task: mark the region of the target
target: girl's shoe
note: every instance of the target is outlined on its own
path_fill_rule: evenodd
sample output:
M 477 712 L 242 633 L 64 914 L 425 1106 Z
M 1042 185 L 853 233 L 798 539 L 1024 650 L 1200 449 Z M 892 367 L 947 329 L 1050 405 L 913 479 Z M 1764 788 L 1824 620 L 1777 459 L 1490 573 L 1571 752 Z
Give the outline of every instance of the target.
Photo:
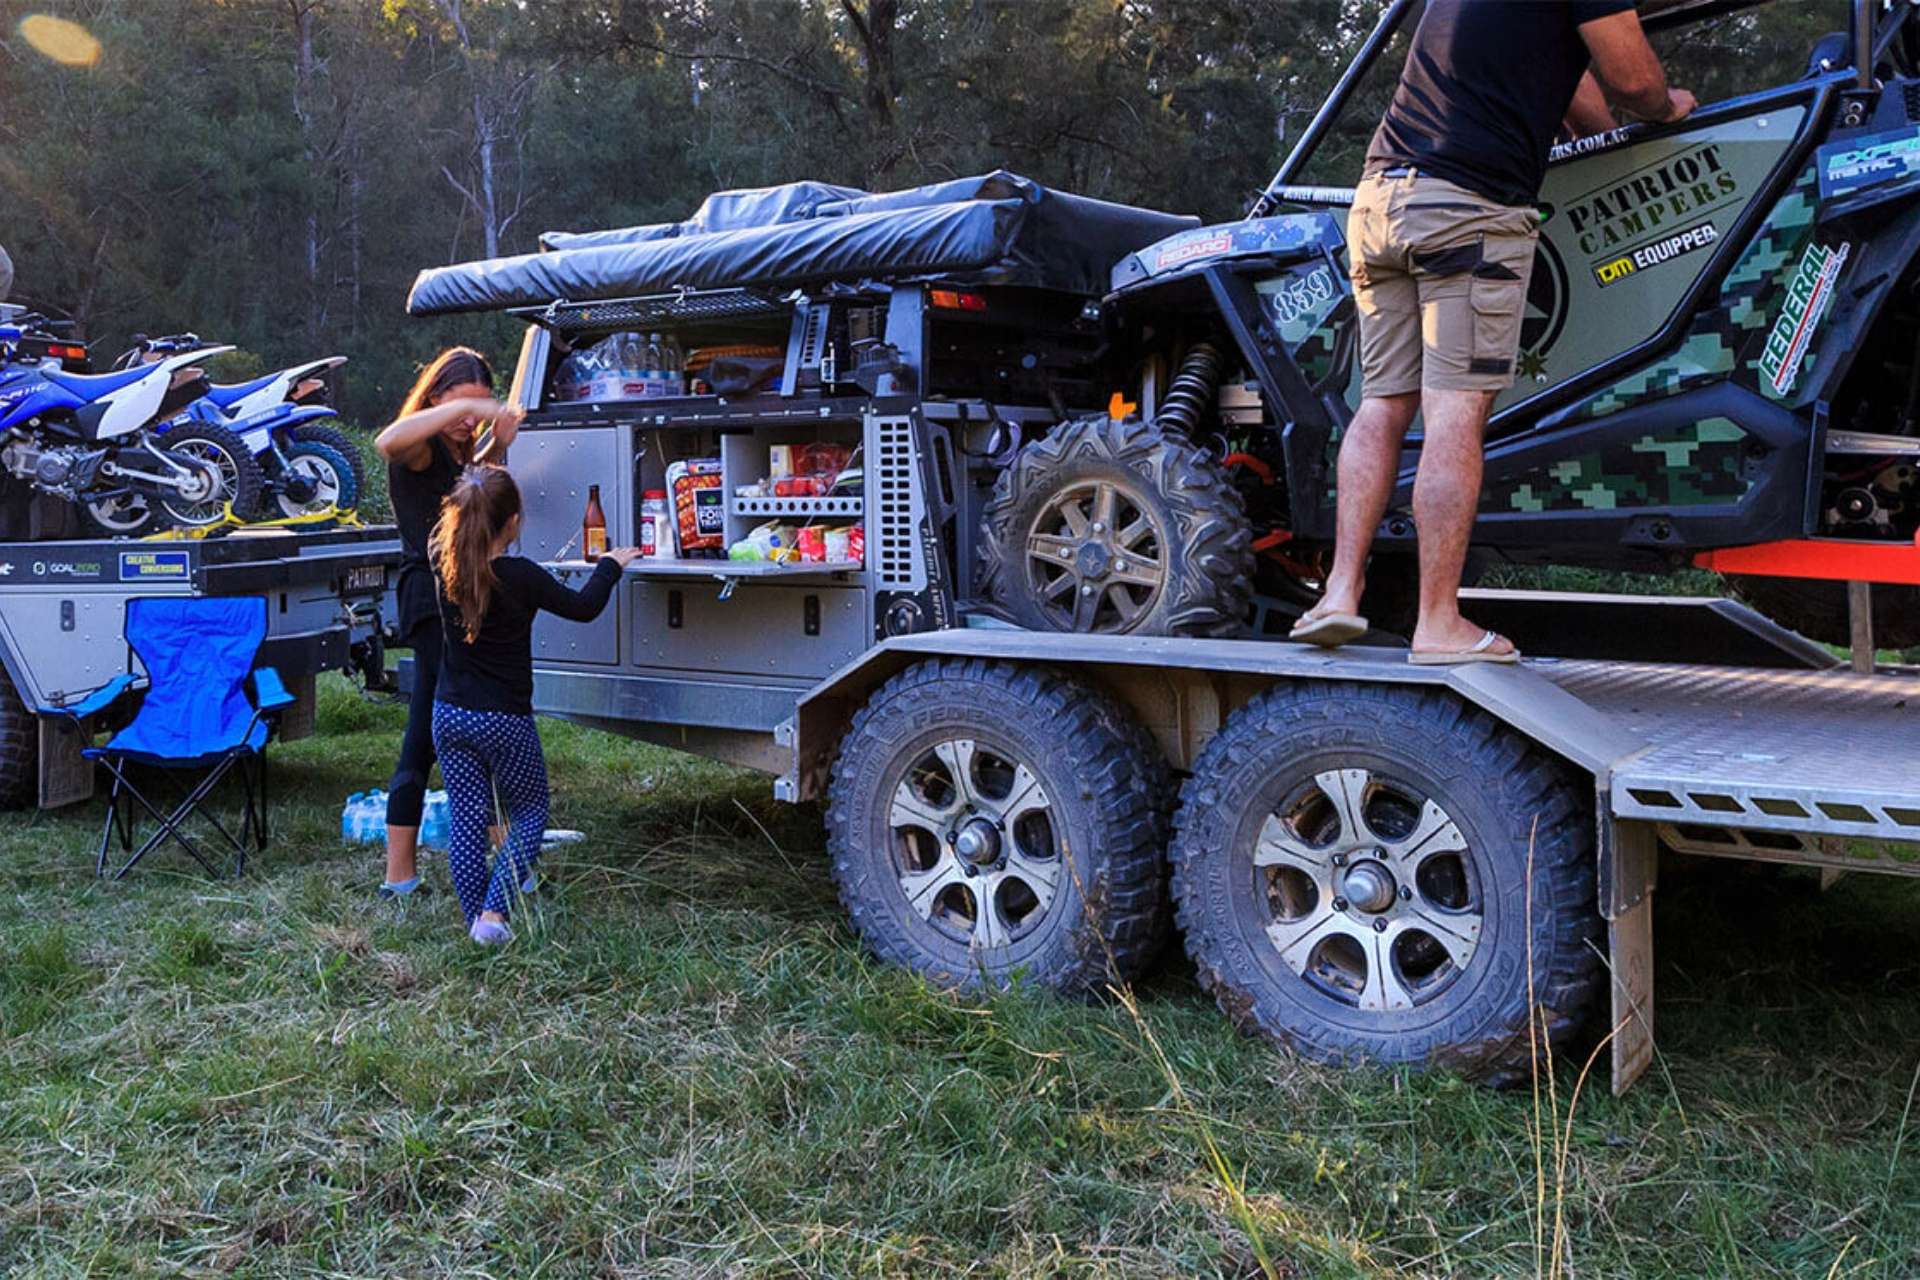
M 410 880 L 401 882 L 383 882 L 377 892 L 379 898 L 384 901 L 396 901 L 417 894 L 424 897 L 430 892 L 421 876 L 417 875 Z
M 474 942 L 483 946 L 499 946 L 511 941 L 514 935 L 507 924 L 477 918 L 472 924 L 469 931 L 470 937 Z

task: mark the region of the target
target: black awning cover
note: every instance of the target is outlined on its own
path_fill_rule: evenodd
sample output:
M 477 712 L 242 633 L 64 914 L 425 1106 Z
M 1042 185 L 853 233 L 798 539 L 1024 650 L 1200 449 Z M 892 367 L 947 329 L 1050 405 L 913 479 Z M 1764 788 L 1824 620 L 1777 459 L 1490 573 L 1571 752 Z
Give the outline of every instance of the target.
M 1107 291 L 1109 271 L 1119 259 L 1161 238 L 1198 225 L 1198 220 L 1059 192 L 1004 170 L 985 175 L 879 194 L 810 182 L 715 194 L 687 221 L 588 233 L 550 232 L 540 238 L 546 252 L 424 269 L 414 283 L 407 305 L 410 315 L 428 315 L 640 296 L 687 289 L 803 287 L 828 281 L 938 279 L 964 284 L 1023 285 L 1097 296 Z

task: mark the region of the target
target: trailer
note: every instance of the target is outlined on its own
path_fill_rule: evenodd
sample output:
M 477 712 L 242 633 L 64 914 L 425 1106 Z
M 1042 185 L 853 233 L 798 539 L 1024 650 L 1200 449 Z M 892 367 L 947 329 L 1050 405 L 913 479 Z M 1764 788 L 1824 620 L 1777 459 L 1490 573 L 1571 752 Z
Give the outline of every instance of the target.
M 37 715 L 35 709 L 73 704 L 117 675 L 139 669 L 122 636 L 126 603 L 135 597 L 258 595 L 269 601 L 267 634 L 256 664 L 276 668 L 297 700 L 279 718 L 282 739 L 302 737 L 313 732 L 316 675 L 327 670 L 358 671 L 372 684 L 384 682 L 385 594 L 401 548 L 390 526 L 242 534 L 192 540 L 91 539 L 0 543 L 0 809 L 63 806 L 90 798 L 96 770 L 80 753 L 94 733 L 118 726 L 96 722 L 76 731 L 67 717 Z
M 919 408 L 874 402 L 849 423 L 875 468 L 865 496 L 832 500 L 872 523 L 869 561 L 857 567 L 700 560 L 636 561 L 599 621 L 536 626 L 536 709 L 541 713 L 765 771 L 781 800 L 824 803 L 835 877 L 853 924 L 876 955 L 961 986 L 1025 979 L 1072 991 L 1138 975 L 1163 945 L 1176 918 L 1203 982 L 1236 1024 L 1321 1059 L 1449 1065 L 1493 1083 L 1525 1078 L 1530 1009 L 1542 1019 L 1540 1043 L 1565 1043 L 1598 1007 L 1619 1091 L 1646 1069 L 1653 1051 L 1652 908 L 1659 851 L 1901 875 L 1920 874 L 1920 677 L 1907 670 L 1857 671 L 1733 600 L 1469 591 L 1467 612 L 1511 635 L 1530 657 L 1519 666 L 1416 667 L 1386 644 L 1325 652 L 1274 639 L 1075 635 L 1017 629 L 954 592 L 947 547 L 963 500 L 946 485 Z M 527 421 L 513 463 L 527 496 L 524 551 L 551 558 L 570 546 L 589 484 L 601 484 L 614 542 L 632 541 L 632 485 L 650 485 L 649 436 L 697 427 L 669 411 L 581 424 L 549 410 Z M 767 421 L 738 411 L 719 440 L 733 477 L 797 429 L 776 403 Z M 736 499 L 729 509 L 744 521 L 766 500 Z M 563 577 L 588 566 L 555 560 Z
M 507 310 L 528 323 L 511 394 L 527 413 L 511 459 L 525 496 L 521 550 L 567 574 L 596 488 L 613 543 L 636 543 L 650 494 L 675 488 L 683 555 L 628 565 L 613 605 L 593 623 L 535 626 L 537 711 L 765 771 L 780 799 L 823 805 L 833 877 L 853 927 L 874 955 L 948 985 L 1093 991 L 1140 976 L 1179 930 L 1202 983 L 1236 1025 L 1317 1060 L 1448 1067 L 1493 1084 L 1517 1081 L 1591 1025 L 1607 1038 L 1616 1090 L 1643 1073 L 1653 1054 L 1652 913 L 1660 850 L 1895 875 L 1920 868 L 1920 677 L 1872 665 L 1877 582 L 1884 634 L 1900 634 L 1920 560 L 1910 527 L 1856 539 L 1822 522 L 1814 459 L 1861 441 L 1827 429 L 1827 400 L 1790 408 L 1720 387 L 1661 380 L 1663 428 L 1633 405 L 1607 407 L 1609 439 L 1665 480 L 1732 480 L 1725 494 L 1694 484 L 1681 512 L 1624 498 L 1581 462 L 1538 452 L 1570 436 L 1527 428 L 1513 518 L 1482 518 L 1489 550 L 1617 568 L 1702 563 L 1850 599 L 1857 667 L 1734 601 L 1477 593 L 1467 615 L 1512 637 L 1529 658 L 1518 666 L 1413 667 L 1393 626 L 1333 654 L 1285 642 L 1286 618 L 1315 593 L 1332 512 L 1329 447 L 1349 417 L 1353 328 L 1337 223 L 1316 211 L 1207 227 L 1052 192 L 1017 175 L 997 173 L 882 195 L 807 184 L 714 196 L 687 222 L 547 239 L 548 252 L 423 271 L 408 302 L 415 314 Z M 1710 125 L 1768 112 L 1741 234 L 1753 233 L 1856 83 L 1825 71 L 1772 96 L 1721 104 Z M 764 361 L 647 399 L 578 391 L 580 354 L 663 334 L 697 354 Z M 1653 128 L 1563 159 L 1560 179 L 1674 146 L 1678 132 Z M 785 560 L 785 529 L 857 529 L 866 552 Z M 1672 322 L 1595 370 L 1658 361 L 1685 332 Z M 1706 464 L 1694 428 L 1725 419 L 1733 453 Z M 1372 62 L 1411 6 L 1393 4 L 1360 59 Z M 1693 295 L 1732 279 L 1736 254 L 1716 252 Z M 1785 305 L 1771 284 L 1737 311 L 1759 323 Z M 820 485 L 794 484 L 793 457 L 831 456 Z M 1413 540 L 1411 512 L 1391 508 L 1381 548 Z M 1787 285 L 1791 258 L 1775 246 L 1757 279 Z M 1285 188 L 1261 202 L 1332 203 L 1328 191 Z M 1351 94 L 1357 65 L 1303 142 Z M 1867 5 L 1859 49 L 1877 48 Z

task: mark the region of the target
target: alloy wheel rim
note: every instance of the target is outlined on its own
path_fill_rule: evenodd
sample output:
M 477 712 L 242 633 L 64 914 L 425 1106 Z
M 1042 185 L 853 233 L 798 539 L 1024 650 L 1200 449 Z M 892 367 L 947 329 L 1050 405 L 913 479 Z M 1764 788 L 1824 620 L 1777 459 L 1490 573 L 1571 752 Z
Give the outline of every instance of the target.
M 1152 609 L 1165 585 L 1167 545 L 1155 518 L 1136 494 L 1113 480 L 1096 480 L 1065 487 L 1050 495 L 1026 538 L 1026 559 L 1030 586 L 1054 629 L 1077 632 L 1122 633 L 1132 630 Z
M 336 504 L 341 490 L 340 478 L 333 466 L 322 459 L 303 454 L 289 461 L 288 470 L 303 478 L 311 485 L 312 493 L 305 501 L 291 501 L 294 509 L 290 514 L 301 514 L 323 510 Z
M 1253 846 L 1256 889 L 1270 916 L 1264 934 L 1286 966 L 1318 993 L 1343 1005 L 1369 1013 L 1404 1011 L 1433 1000 L 1461 978 L 1478 952 L 1484 921 L 1484 901 L 1470 847 L 1456 822 L 1439 805 L 1398 782 L 1363 768 L 1322 771 L 1265 817 Z
M 1049 917 L 1065 872 L 1063 849 L 1046 786 L 1028 765 L 998 748 L 956 735 L 921 750 L 889 798 L 888 822 L 896 877 L 909 907 L 943 936 L 976 950 L 1002 948 L 1029 935 Z

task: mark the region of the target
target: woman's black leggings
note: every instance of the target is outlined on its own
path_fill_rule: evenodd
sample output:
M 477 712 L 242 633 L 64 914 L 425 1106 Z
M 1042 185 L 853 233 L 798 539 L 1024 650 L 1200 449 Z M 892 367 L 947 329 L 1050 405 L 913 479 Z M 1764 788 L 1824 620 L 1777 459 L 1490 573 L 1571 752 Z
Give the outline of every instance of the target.
M 397 768 L 389 784 L 386 817 L 387 826 L 414 827 L 420 826 L 427 784 L 436 759 L 432 736 L 433 707 L 442 654 L 443 634 L 438 618 L 418 625 L 411 634 L 414 665 L 407 720 Z

